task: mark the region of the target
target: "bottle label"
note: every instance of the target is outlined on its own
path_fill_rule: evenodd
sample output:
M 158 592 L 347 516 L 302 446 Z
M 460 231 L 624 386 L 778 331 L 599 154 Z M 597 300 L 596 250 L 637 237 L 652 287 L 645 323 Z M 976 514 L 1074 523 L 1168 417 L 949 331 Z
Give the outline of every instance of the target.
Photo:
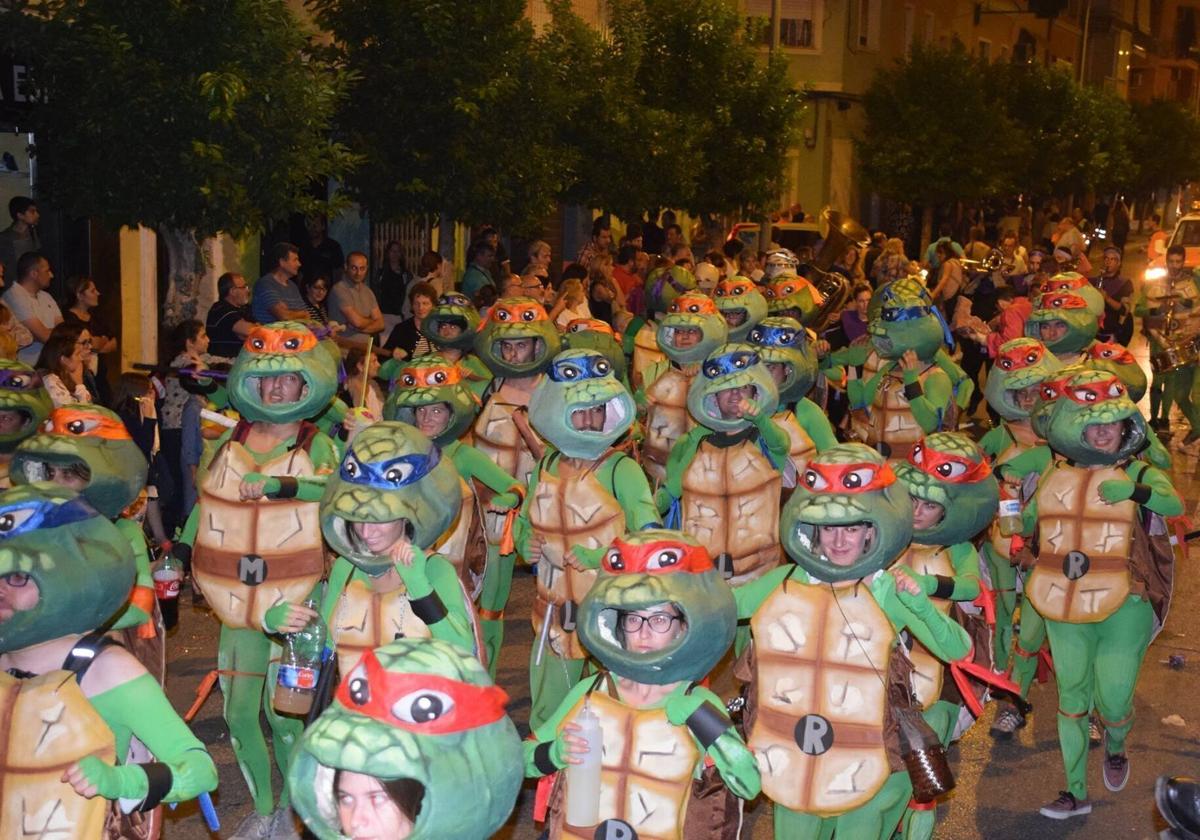
M 311 690 L 315 689 L 319 675 L 319 669 L 301 666 L 285 665 L 279 665 L 278 684 L 286 688 L 305 690 Z
M 1017 517 L 1021 515 L 1021 502 L 1017 499 L 1001 499 L 999 503 L 999 517 Z
M 154 587 L 157 600 L 168 600 L 177 598 L 180 592 L 181 576 L 177 574 L 160 576 L 157 573 L 154 577 Z

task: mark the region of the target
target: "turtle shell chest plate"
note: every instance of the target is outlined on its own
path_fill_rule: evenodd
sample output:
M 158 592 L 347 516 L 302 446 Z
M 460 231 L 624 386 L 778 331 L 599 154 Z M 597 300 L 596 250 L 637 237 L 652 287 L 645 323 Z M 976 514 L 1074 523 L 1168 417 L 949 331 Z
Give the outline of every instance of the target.
M 1089 623 L 1104 620 L 1121 606 L 1130 592 L 1129 564 L 1132 550 L 1134 520 L 1138 513 L 1138 504 L 1129 500 L 1110 505 L 1101 503 L 1098 487 L 1104 480 L 1128 480 L 1126 473 L 1115 467 L 1086 469 L 1059 461 L 1041 478 L 1036 493 L 1038 516 L 1038 559 L 1026 585 L 1027 596 L 1044 618 L 1071 623 Z
M 561 657 L 581 660 L 587 655 L 576 637 L 575 617 L 578 606 L 595 582 L 597 571 L 580 571 L 565 565 L 563 557 L 572 546 L 578 545 L 591 549 L 607 546 L 625 532 L 625 514 L 618 502 L 596 477 L 594 469 L 582 469 L 568 459 L 562 458 L 557 461 L 558 476 L 545 469 L 541 469 L 528 506 L 530 526 L 546 540 L 538 566 L 537 589 L 533 617 L 534 634 L 540 634 L 548 611 L 552 614 L 547 643 Z
M 915 695 L 922 709 L 927 709 L 940 697 L 945 673 L 945 664 L 930 652 L 919 640 L 912 638 L 912 646 L 908 653 L 913 665 L 912 686 Z M 900 557 L 899 564 L 921 574 L 935 576 L 954 577 L 955 571 L 948 552 L 944 547 L 914 544 Z M 952 604 L 951 600 L 931 597 L 931 601 L 940 612 L 949 615 Z
M 666 356 L 658 347 L 656 330 L 651 323 L 645 323 L 635 335 L 631 371 L 631 383 L 634 389 L 642 388 L 645 373 L 649 368 L 658 363 L 666 360 Z
M 694 771 L 701 755 L 686 727 L 671 725 L 663 709 L 635 709 L 599 692 L 593 692 L 588 702 L 593 712 L 599 717 L 603 740 L 603 750 L 599 812 L 603 819 L 620 819 L 636 832 L 637 840 L 682 840 L 684 815 L 691 790 Z M 556 815 L 562 831 L 556 836 L 578 840 L 592 840 L 596 835 L 596 826 L 572 826 L 565 824 L 565 805 L 562 813 Z M 575 719 L 583 700 L 564 719 L 564 724 Z
M 331 630 L 341 675 L 348 675 L 364 652 L 389 643 L 399 638 L 428 638 L 432 635 L 426 624 L 412 612 L 406 588 L 402 585 L 387 592 L 376 590 L 368 582 L 361 579 L 351 579 L 338 600 L 331 624 Z
M 897 635 L 865 584 L 838 589 L 786 580 L 765 601 L 750 620 L 756 661 L 753 687 L 757 704 L 754 723 L 747 740 L 759 763 L 763 792 L 773 801 L 795 811 L 827 817 L 839 815 L 865 804 L 880 788 L 891 773 L 885 739 L 887 694 L 884 683 Z
M 478 556 L 483 537 L 482 518 L 472 485 L 460 477 L 461 505 L 459 515 L 444 535 L 434 543 L 433 552 L 442 555 L 454 566 L 468 593 L 475 598 L 482 583 L 482 568 Z
M 100 797 L 85 799 L 59 778 L 75 762 L 91 754 L 107 764 L 115 762 L 115 741 L 112 731 L 85 696 L 73 674 L 60 669 L 22 681 L 0 672 L 0 738 L 3 742 L 4 767 L 0 774 L 0 836 L 7 838 L 62 838 L 101 838 L 110 802 Z
M 1026 423 L 1017 424 L 1004 423 L 1013 438 L 1013 442 L 996 457 L 994 465 L 997 468 L 1027 451 L 1039 443 L 1036 435 Z M 1011 537 L 1006 537 L 1001 534 L 999 519 L 993 521 L 989 529 L 989 540 L 992 551 L 998 556 L 1007 558 L 1011 557 Z M 1015 498 L 1019 491 L 1019 486 L 1009 485 L 1009 491 Z M 996 474 L 999 479 L 998 468 Z
M 888 447 L 888 456 L 893 459 L 905 459 L 925 433 L 914 417 L 910 404 L 904 393 L 903 372 L 897 367 L 881 377 L 869 408 L 856 413 L 855 429 L 866 444 L 874 448 L 881 443 Z M 952 401 L 946 408 L 946 417 L 942 424 L 943 428 L 955 428 L 954 405 Z M 933 364 L 920 373 L 918 380 L 924 387 L 927 377 L 938 368 Z M 870 380 L 878 370 L 879 361 L 876 357 L 876 370 L 869 370 L 872 356 L 864 367 L 864 377 Z
M 670 450 L 679 439 L 696 425 L 689 412 L 687 405 L 688 390 L 693 378 L 674 366 L 670 366 L 646 390 L 647 409 L 645 419 L 645 436 L 642 447 L 643 461 L 647 474 L 659 482 L 665 481 L 665 469 Z
M 239 486 L 245 473 L 256 472 L 273 476 L 312 477 L 316 472 L 307 452 L 297 448 L 260 465 L 241 444 L 230 441 L 219 450 L 203 480 L 199 493 L 200 515 L 193 553 L 193 573 L 221 623 L 233 628 L 261 628 L 265 611 L 278 602 L 302 602 L 325 571 L 318 503 L 295 500 L 270 500 L 244 501 L 239 498 Z
M 524 484 L 536 462 L 513 419 L 515 410 L 528 405 L 528 393 L 503 385 L 483 407 L 473 427 L 473 445 L 507 473 Z
M 700 540 L 714 557 L 727 554 L 732 563 L 733 575 L 730 585 L 739 585 L 760 576 L 779 564 L 781 557 L 779 530 L 781 476 L 754 440 L 745 440 L 728 447 L 715 446 L 705 439 L 683 474 L 681 503 L 682 529 Z M 720 568 L 729 568 L 723 561 Z

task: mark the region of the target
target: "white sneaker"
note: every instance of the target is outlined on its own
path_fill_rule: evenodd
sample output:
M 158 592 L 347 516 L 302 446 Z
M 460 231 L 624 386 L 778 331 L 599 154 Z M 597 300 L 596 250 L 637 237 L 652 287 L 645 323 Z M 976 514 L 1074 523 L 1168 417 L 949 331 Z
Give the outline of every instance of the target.
M 294 813 L 290 807 L 281 807 L 272 814 L 269 835 L 269 840 L 301 840 L 299 833 L 296 829 Z
M 228 840 L 270 840 L 275 814 L 262 815 L 253 810 L 240 821 L 233 833 L 229 836 Z

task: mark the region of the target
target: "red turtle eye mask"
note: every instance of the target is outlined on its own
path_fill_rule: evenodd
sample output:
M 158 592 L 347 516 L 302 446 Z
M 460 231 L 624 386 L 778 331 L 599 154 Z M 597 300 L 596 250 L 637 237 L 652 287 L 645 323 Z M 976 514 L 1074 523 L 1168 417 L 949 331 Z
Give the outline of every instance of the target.
M 437 387 L 456 384 L 462 381 L 462 369 L 456 365 L 438 365 L 440 366 L 410 367 L 403 368 L 395 381 L 403 387 Z
M 1043 359 L 1046 351 L 1042 345 L 1029 345 L 1012 349 L 999 355 L 996 363 L 1003 371 L 1016 371 L 1036 364 Z
M 680 542 L 655 542 L 644 544 L 633 544 L 617 539 L 602 560 L 602 568 L 610 574 L 625 574 L 642 573 L 657 574 L 677 572 L 696 573 L 711 571 L 714 567 L 710 555 L 705 548 Z
M 1042 386 L 1042 395 L 1044 399 L 1050 400 L 1060 397 L 1066 397 L 1077 403 L 1085 405 L 1094 404 L 1121 397 L 1127 391 L 1118 378 L 1114 376 L 1106 380 L 1077 385 L 1071 385 L 1069 379 L 1044 382 Z
M 44 426 L 46 432 L 57 435 L 90 437 L 111 440 L 131 440 L 130 434 L 122 421 L 80 409 L 58 408 L 52 411 Z
M 262 353 L 293 354 L 305 352 L 315 347 L 319 343 L 316 335 L 307 330 L 274 329 L 260 326 L 251 331 L 244 343 L 244 348 L 252 352 Z
M 508 695 L 499 686 L 478 686 L 431 674 L 390 672 L 383 668 L 373 652 L 369 649 L 338 689 L 337 700 L 348 709 L 386 724 L 415 734 L 434 735 L 457 733 L 496 722 L 504 716 Z
M 826 493 L 860 493 L 881 490 L 895 483 L 896 477 L 891 466 L 886 462 L 879 464 L 867 462 L 848 464 L 825 464 L 810 462 L 802 478 L 804 485 L 813 492 Z
M 1125 365 L 1134 363 L 1134 358 L 1131 352 L 1124 346 L 1114 343 L 1096 343 L 1090 350 L 1091 357 L 1095 359 Z
M 992 472 L 987 460 L 974 461 L 955 455 L 928 448 L 923 441 L 914 447 L 908 458 L 909 464 L 941 481 L 957 484 L 975 483 L 987 477 Z

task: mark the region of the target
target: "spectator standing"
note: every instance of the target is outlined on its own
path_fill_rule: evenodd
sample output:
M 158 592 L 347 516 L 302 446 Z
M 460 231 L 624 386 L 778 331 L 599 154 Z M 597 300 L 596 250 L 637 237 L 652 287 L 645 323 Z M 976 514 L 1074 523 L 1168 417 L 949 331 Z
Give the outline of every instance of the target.
M 1117 196 L 1111 210 L 1112 221 L 1109 231 L 1109 241 L 1123 252 L 1128 238 L 1131 224 L 1129 208 L 1122 196 Z
M 376 286 L 378 293 L 379 306 L 382 312 L 389 315 L 405 317 L 411 313 L 407 309 L 407 289 L 412 280 L 412 274 L 406 268 L 403 261 L 403 249 L 400 242 L 393 240 L 387 244 L 384 254 L 384 264 L 378 273 Z
M 414 281 L 432 286 L 439 296 L 445 293 L 447 286 L 445 275 L 446 263 L 441 254 L 433 250 L 429 250 L 422 256 L 418 266 L 418 275 Z M 411 306 L 408 302 L 408 295 L 406 291 L 406 306 Z M 411 310 L 406 314 L 411 316 Z
M 867 313 L 872 294 L 871 286 L 861 283 L 854 287 L 852 299 L 841 315 L 840 323 L 846 346 L 866 335 L 868 322 Z
M 588 306 L 587 295 L 581 280 L 574 278 L 564 280 L 559 290 L 558 297 L 549 314 L 558 329 L 563 332 L 570 322 L 577 319 L 591 318 L 592 314 Z
M 12 221 L 9 227 L 0 233 L 0 264 L 10 278 L 18 276 L 17 262 L 26 253 L 41 251 L 41 245 L 37 230 L 37 226 L 40 216 L 36 202 L 25 196 L 16 196 L 9 201 L 8 210 Z
M 669 258 L 674 253 L 677 246 L 686 245 L 684 241 L 682 229 L 679 225 L 674 222 L 674 214 L 670 213 L 671 223 L 664 227 L 665 238 L 663 247 L 661 254 Z M 664 212 L 664 220 L 668 217 Z
M 758 253 L 751 249 L 747 248 L 739 253 L 738 258 L 739 274 L 748 278 L 757 283 L 761 281 L 764 275 L 763 271 L 759 264 Z
M 961 258 L 963 254 L 963 249 L 961 245 L 954 241 L 951 235 L 952 227 L 949 223 L 942 223 L 939 227 L 939 238 L 930 243 L 925 252 L 924 259 L 924 265 L 928 269 L 930 277 L 941 277 L 941 264 L 938 254 L 938 246 L 944 244 L 949 246 L 954 255 Z
M 376 381 L 380 368 L 378 357 L 374 352 L 367 354 L 365 347 L 350 349 L 345 360 L 346 378 L 337 396 L 350 408 L 366 408 L 375 418 L 382 418 L 383 412 L 384 394 Z
M 95 282 L 89 277 L 75 276 L 68 281 L 63 306 L 63 323 L 87 330 L 92 341 L 88 358 L 88 371 L 94 399 L 102 405 L 109 405 L 112 395 L 108 386 L 106 356 L 118 350 L 114 332 L 101 317 L 96 315 L 94 311 L 99 304 L 100 294 Z
M 215 357 L 232 359 L 237 356 L 246 338 L 256 324 L 249 310 L 249 288 L 242 274 L 227 272 L 218 278 L 217 285 L 218 298 L 209 309 L 206 317 L 205 326 L 210 342 L 209 353 Z
M 345 261 L 341 245 L 327 235 L 327 217 L 322 214 L 313 214 L 305 218 L 306 241 L 298 251 L 305 277 L 314 277 L 320 274 L 325 274 L 330 277 L 335 277 L 342 267 Z
M 188 402 L 193 396 L 192 391 L 185 387 L 179 376 L 170 376 L 166 379 L 165 392 L 158 412 L 160 425 L 160 446 L 164 468 L 164 483 L 170 486 L 163 494 L 163 514 L 168 532 L 173 532 L 175 525 L 184 522 L 183 498 L 185 491 L 182 457 L 183 415 Z M 194 318 L 178 323 L 171 336 L 172 369 L 208 370 L 213 360 L 208 354 L 209 340 L 203 323 Z
M 365 345 L 370 337 L 379 338 L 386 327 L 383 316 L 374 293 L 366 282 L 368 275 L 368 261 L 365 254 L 356 251 L 347 256 L 343 278 L 330 289 L 327 307 L 330 318 L 346 325 L 343 339 Z
M 155 545 L 162 545 L 168 538 L 162 523 L 158 486 L 160 468 L 158 422 L 156 406 L 156 392 L 149 378 L 143 374 L 128 372 L 120 374 L 114 392 L 113 409 L 120 417 L 130 435 L 143 453 L 149 466 L 146 486 L 147 496 L 146 519 Z
M 674 265 L 680 266 L 694 272 L 696 267 L 693 253 L 691 247 L 682 241 L 678 241 L 673 245 L 669 245 L 670 253 L 669 258 Z
M 624 300 L 613 277 L 613 264 L 611 256 L 605 255 L 593 259 L 589 266 L 586 286 L 588 307 L 594 318 L 601 320 L 613 326 L 615 312 L 625 309 Z
M 393 355 L 398 358 L 410 359 L 433 352 L 431 344 L 421 331 L 421 324 L 432 310 L 436 302 L 437 293 L 433 286 L 423 283 L 416 283 L 411 287 L 409 292 L 411 315 L 395 326 L 383 347 L 394 351 Z
M 86 363 L 90 352 L 91 340 L 87 330 L 74 326 L 60 325 L 50 332 L 35 366 L 42 372 L 43 383 L 56 408 L 71 403 L 93 403 L 92 393 L 86 385 Z
M 495 227 L 485 226 L 478 233 L 475 240 L 487 242 L 493 249 L 495 256 L 492 272 L 493 279 L 498 283 L 500 279 L 511 273 L 511 262 L 498 231 Z
M 1165 264 L 1166 255 L 1168 244 L 1168 234 L 1162 229 L 1160 213 L 1153 213 L 1149 221 L 1149 239 L 1147 247 L 1147 260 L 1152 263 Z
M 606 216 L 600 216 L 593 220 L 591 238 L 580 250 L 576 260 L 580 265 L 588 266 L 593 258 L 601 254 L 609 254 L 612 243 L 612 235 L 609 221 Z
M 17 259 L 17 281 L 6 290 L 2 299 L 13 315 L 31 334 L 31 343 L 18 349 L 18 360 L 31 365 L 35 364 L 52 329 L 63 320 L 61 310 L 47 290 L 54 275 L 49 262 L 39 251 L 29 251 Z
M 876 259 L 882 254 L 887 241 L 886 235 L 881 231 L 876 231 L 872 234 L 870 242 L 864 255 L 863 264 L 863 271 L 865 276 L 869 278 L 873 276 L 873 269 Z
M 476 241 L 469 250 L 468 259 L 469 264 L 462 279 L 462 291 L 473 301 L 483 288 L 490 287 L 496 292 L 496 284 L 491 273 L 492 268 L 495 262 L 496 252 L 494 246 L 485 241 Z
M 628 297 L 634 288 L 643 284 L 643 280 L 637 273 L 636 268 L 638 249 L 629 243 L 619 248 L 612 270 L 612 278 L 619 289 L 622 297 L 628 306 Z
M 303 298 L 294 280 L 299 273 L 302 265 L 297 246 L 289 242 L 281 242 L 273 246 L 272 255 L 275 267 L 257 281 L 253 289 L 251 308 L 253 320 L 261 324 L 285 320 L 306 320 L 310 317 Z
M 649 253 L 657 254 L 661 253 L 665 244 L 665 233 L 663 228 L 658 225 L 659 215 L 657 210 L 647 211 L 647 221 L 642 224 L 642 246 L 640 250 L 644 250 Z
M 904 243 L 899 237 L 887 239 L 883 251 L 875 261 L 871 278 L 874 287 L 878 288 L 887 283 L 909 275 L 909 260 L 904 253 Z
M 528 252 L 528 262 L 522 272 L 521 277 L 533 276 L 537 277 L 543 287 L 551 282 L 551 273 L 550 269 L 552 258 L 552 247 L 543 240 L 536 240 L 529 245 Z
M 1102 252 L 1101 273 L 1091 281 L 1103 293 L 1105 304 L 1104 314 L 1099 328 L 1102 336 L 1123 345 L 1128 345 L 1133 335 L 1134 322 L 1132 315 L 1131 301 L 1134 291 L 1132 281 L 1121 274 L 1122 252 L 1114 245 L 1109 245 Z

